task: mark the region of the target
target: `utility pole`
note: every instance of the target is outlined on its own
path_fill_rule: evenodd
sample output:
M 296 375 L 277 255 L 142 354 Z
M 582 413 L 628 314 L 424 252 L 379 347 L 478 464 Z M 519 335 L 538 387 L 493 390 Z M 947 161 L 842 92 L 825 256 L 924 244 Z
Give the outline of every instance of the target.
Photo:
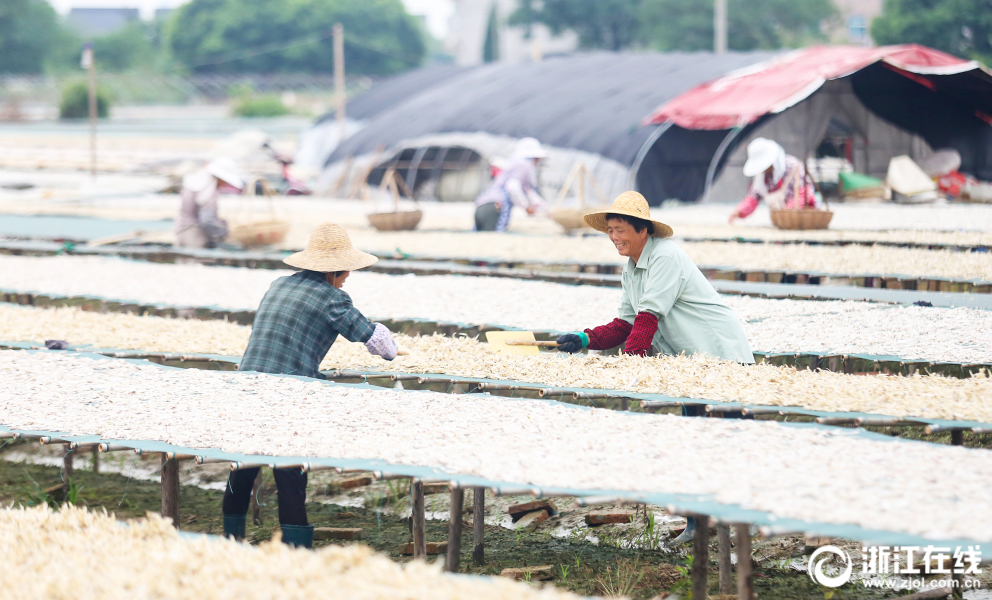
M 96 144 L 98 114 L 97 95 L 94 54 L 92 41 L 84 45 L 81 60 L 81 67 L 87 70 L 88 76 L 88 107 L 90 131 L 91 177 L 96 178 L 97 162 L 97 142 Z
M 714 54 L 724 54 L 727 50 L 728 24 L 727 11 L 727 0 L 714 0 Z
M 334 50 L 334 72 L 336 103 L 336 119 L 338 130 L 338 142 L 339 144 L 344 140 L 346 131 L 346 103 L 345 80 L 344 45 L 344 35 L 343 26 L 340 22 L 333 26 Z

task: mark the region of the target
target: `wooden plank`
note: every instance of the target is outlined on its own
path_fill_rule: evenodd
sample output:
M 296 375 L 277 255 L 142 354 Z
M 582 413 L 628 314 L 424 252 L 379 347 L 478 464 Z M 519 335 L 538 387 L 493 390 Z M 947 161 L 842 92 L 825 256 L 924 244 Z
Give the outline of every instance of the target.
M 461 488 L 451 489 L 450 496 L 451 500 L 450 505 L 449 530 L 447 551 L 446 570 L 453 573 L 459 573 L 460 563 L 462 525 L 462 515 L 464 500 L 464 490 Z
M 486 489 L 483 487 L 475 487 L 473 499 L 473 561 L 475 565 L 480 566 L 484 564 L 485 500 L 485 493 Z
M 410 491 L 412 498 L 412 514 L 411 516 L 412 526 L 414 558 L 425 558 L 427 554 L 426 544 L 425 523 L 425 502 L 423 490 L 423 484 L 420 480 L 411 479 Z
M 731 595 L 733 592 L 733 583 L 731 553 L 731 546 L 730 525 L 720 524 L 717 527 L 718 547 L 719 581 L 719 593 L 722 595 Z
M 751 541 L 749 524 L 735 524 L 737 557 L 737 570 L 738 600 L 751 600 L 753 597 L 753 575 L 751 569 Z
M 693 560 L 691 576 L 693 598 L 707 598 L 708 576 L 709 519 L 708 515 L 692 515 L 696 521 L 695 532 L 693 538 Z
M 175 460 L 169 460 L 164 452 L 161 456 L 161 486 L 162 508 L 161 513 L 163 517 L 171 518 L 173 526 L 178 529 L 179 525 L 179 463 Z

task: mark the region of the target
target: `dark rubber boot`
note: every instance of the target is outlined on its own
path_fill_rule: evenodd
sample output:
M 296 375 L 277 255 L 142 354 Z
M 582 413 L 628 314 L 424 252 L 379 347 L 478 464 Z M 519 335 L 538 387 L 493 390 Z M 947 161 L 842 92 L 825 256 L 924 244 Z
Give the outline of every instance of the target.
M 282 541 L 289 546 L 294 547 L 312 548 L 314 529 L 313 525 L 302 526 L 294 525 L 281 525 L 282 535 Z
M 694 538 L 695 526 L 696 525 L 694 517 L 687 517 L 686 529 L 678 536 L 669 543 L 674 545 L 679 544 L 683 544 L 691 542 Z
M 223 516 L 224 538 L 231 537 L 237 540 L 244 540 L 246 533 L 246 515 L 231 515 L 225 514 Z

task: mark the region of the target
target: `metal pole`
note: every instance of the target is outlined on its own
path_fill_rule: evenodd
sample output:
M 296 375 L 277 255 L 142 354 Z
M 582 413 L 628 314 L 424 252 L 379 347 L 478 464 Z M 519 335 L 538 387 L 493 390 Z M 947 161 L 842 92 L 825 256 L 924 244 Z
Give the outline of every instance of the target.
M 346 119 L 345 65 L 344 60 L 344 37 L 343 26 L 340 22 L 333 26 L 334 50 L 334 72 L 336 107 L 336 119 L 338 130 L 338 143 L 345 139 Z
M 727 49 L 728 24 L 727 19 L 727 7 L 726 0 L 714 0 L 714 54 L 722 54 L 726 53 Z

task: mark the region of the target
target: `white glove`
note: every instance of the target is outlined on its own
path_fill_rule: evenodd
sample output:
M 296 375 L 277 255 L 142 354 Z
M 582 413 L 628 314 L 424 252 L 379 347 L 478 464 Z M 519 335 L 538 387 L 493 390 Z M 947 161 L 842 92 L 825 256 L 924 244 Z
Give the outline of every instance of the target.
M 397 356 L 398 349 L 390 331 L 383 325 L 379 323 L 375 323 L 375 328 L 373 333 L 369 340 L 365 343 L 366 347 L 370 353 L 391 361 Z

